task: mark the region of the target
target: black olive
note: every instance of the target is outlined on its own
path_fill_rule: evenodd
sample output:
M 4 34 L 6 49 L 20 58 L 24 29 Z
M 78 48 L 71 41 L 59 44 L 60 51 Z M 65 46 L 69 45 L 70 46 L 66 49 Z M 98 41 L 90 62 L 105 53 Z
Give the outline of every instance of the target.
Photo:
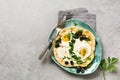
M 97 42 L 96 40 L 96 44 L 97 46 Z
M 55 45 L 56 49 L 57 48 L 61 46 L 59 45 L 61 42 L 61 38 L 60 38 L 56 40 Z
M 76 72 L 79 73 L 79 72 L 84 73 L 85 71 L 86 70 L 82 67 L 75 67 L 77 68 Z
M 77 67 L 76 73 L 77 71 L 77 73 L 81 72 L 81 67 Z
M 83 39 L 81 35 L 80 40 L 81 42 Z
M 86 39 L 86 35 L 83 34 L 80 38 L 81 41 Z
M 72 61 L 69 62 L 71 63 L 69 64 L 74 65 L 74 62 Z
M 72 37 L 76 39 L 80 37 L 76 35 L 74 35 L 74 36 Z
M 86 37 L 86 35 L 82 35 L 82 38 L 85 39 Z
M 57 44 L 56 42 L 55 46 L 56 48 L 60 47 L 58 42 Z
M 74 35 L 73 33 L 73 38 L 77 39 L 78 38 L 82 35 L 82 31 L 77 31 Z
M 81 68 L 81 73 L 84 73 L 85 71 L 85 69 L 83 68 Z
M 61 39 L 60 37 L 57 41 L 56 39 L 56 43 L 61 43 Z
M 82 34 L 82 30 L 80 30 L 76 32 L 75 35 L 77 36 L 81 36 Z
M 75 40 L 73 39 L 70 41 L 73 43 L 75 43 Z
M 69 64 L 68 61 L 65 61 L 65 64 L 68 65 Z

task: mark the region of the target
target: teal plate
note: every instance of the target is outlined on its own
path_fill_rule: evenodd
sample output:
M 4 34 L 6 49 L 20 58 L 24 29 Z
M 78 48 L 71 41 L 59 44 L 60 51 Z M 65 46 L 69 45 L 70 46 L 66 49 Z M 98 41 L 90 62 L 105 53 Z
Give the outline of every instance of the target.
M 89 25 L 82 21 L 77 19 L 70 19 L 66 21 L 64 27 L 64 28 L 67 27 L 72 26 L 76 26 L 74 25 L 80 26 L 88 30 L 94 34 L 92 35 L 94 35 L 96 40 L 95 53 L 94 52 L 95 56 L 93 60 L 86 68 L 84 73 L 79 72 L 81 73 L 78 73 L 75 71 L 78 70 L 74 67 L 65 67 L 58 63 L 54 56 L 54 54 L 51 55 L 52 60 L 60 67 L 64 70 L 73 74 L 81 75 L 85 75 L 93 73 L 99 66 L 101 61 L 102 55 L 102 49 L 100 40 L 96 33 Z M 54 28 L 49 37 L 50 40 L 50 38 L 53 33 L 55 29 Z

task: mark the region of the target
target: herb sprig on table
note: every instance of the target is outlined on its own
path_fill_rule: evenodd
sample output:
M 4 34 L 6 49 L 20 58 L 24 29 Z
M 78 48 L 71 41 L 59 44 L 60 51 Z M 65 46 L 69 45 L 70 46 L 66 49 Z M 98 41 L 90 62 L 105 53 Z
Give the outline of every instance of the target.
M 107 59 L 103 59 L 100 64 L 100 68 L 101 68 L 104 80 L 106 80 L 105 72 L 108 71 L 116 71 L 117 70 L 116 65 L 117 61 L 118 63 L 118 58 L 112 57 L 113 58 L 109 57 Z

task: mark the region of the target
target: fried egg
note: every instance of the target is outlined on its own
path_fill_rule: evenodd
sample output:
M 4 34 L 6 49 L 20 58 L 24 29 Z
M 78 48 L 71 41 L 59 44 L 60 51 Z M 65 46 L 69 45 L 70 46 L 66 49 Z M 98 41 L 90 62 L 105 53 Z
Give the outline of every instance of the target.
M 64 34 L 61 38 L 61 43 L 59 48 L 57 48 L 58 55 L 60 58 L 64 58 L 65 56 L 69 56 L 69 48 L 70 48 L 69 44 L 71 37 L 71 35 L 69 31 L 68 31 L 65 33 Z
M 65 56 L 69 56 L 69 53 L 68 48 L 62 47 L 58 47 L 60 48 L 57 48 L 58 55 L 60 58 L 64 58 Z
M 66 42 L 70 41 L 71 37 L 71 35 L 70 31 L 68 31 L 64 33 L 61 38 L 62 40 L 62 41 Z
M 88 43 L 87 41 L 81 41 L 78 39 L 76 39 L 76 41 L 74 45 L 74 49 L 73 52 L 79 57 L 81 57 L 81 60 L 85 60 L 86 58 L 90 56 L 91 52 L 91 47 Z

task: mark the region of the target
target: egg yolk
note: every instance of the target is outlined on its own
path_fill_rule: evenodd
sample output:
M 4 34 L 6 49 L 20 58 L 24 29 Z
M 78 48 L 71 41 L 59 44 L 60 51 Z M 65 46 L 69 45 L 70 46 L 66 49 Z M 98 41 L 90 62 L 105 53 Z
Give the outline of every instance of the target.
M 66 33 L 68 34 L 64 34 L 62 37 L 62 40 L 65 42 L 69 41 L 71 36 L 69 35 L 71 34 Z
M 82 56 L 85 56 L 87 53 L 87 49 L 85 48 L 81 48 L 79 52 Z

